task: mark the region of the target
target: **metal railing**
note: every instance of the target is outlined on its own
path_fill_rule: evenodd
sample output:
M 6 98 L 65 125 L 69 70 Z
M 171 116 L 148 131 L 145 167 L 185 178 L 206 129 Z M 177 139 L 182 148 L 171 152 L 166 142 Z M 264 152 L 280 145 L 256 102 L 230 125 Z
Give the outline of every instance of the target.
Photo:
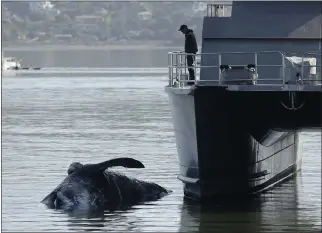
M 176 51 L 168 53 L 169 83 L 170 86 L 174 85 L 174 82 L 176 82 L 181 86 L 186 83 L 190 82 L 188 76 L 189 76 L 187 71 L 190 68 L 194 70 L 196 80 L 197 80 L 201 81 L 197 78 L 199 78 L 198 74 L 200 73 L 200 69 L 203 68 L 219 68 L 219 66 L 217 65 L 205 66 L 207 65 L 200 66 L 200 60 L 197 58 L 202 55 L 200 53 L 196 54 L 191 54 L 180 51 Z M 186 57 L 189 55 L 193 56 L 194 63 L 191 67 L 187 65 L 187 61 Z M 204 56 L 207 53 L 203 53 Z
M 285 64 L 287 59 L 284 53 L 277 51 L 244 52 L 232 52 L 187 54 L 181 51 L 176 51 L 168 53 L 169 75 L 169 86 L 178 85 L 181 87 L 188 82 L 211 82 L 222 86 L 223 82 L 227 83 L 232 82 L 247 82 L 251 81 L 253 85 L 261 85 L 256 82 L 258 81 L 271 82 L 275 82 L 273 85 L 280 81 L 283 85 L 287 84 L 285 72 L 287 68 L 291 68 Z M 303 63 L 307 55 L 312 55 L 321 56 L 321 52 L 307 52 L 302 55 L 302 63 L 296 80 L 292 80 L 297 84 L 304 84 L 304 81 L 320 81 L 322 77 L 313 79 L 309 79 L 303 75 L 304 73 L 304 67 L 321 67 L 321 64 L 309 65 L 304 65 Z M 253 55 L 253 63 L 232 65 L 228 64 L 222 64 L 222 57 L 226 55 Z M 230 70 L 234 70 L 235 69 L 243 69 L 252 74 L 251 78 L 243 79 L 238 79 L 228 80 L 223 77 L 225 77 L 224 73 Z M 280 68 L 280 78 L 269 79 L 265 78 L 260 78 L 258 71 L 259 68 L 265 68 Z M 258 59 L 259 55 L 269 55 L 271 54 L 279 55 L 280 59 L 280 64 L 259 64 Z M 206 69 L 209 68 L 213 68 L 217 69 L 218 79 L 214 78 L 201 80 L 197 75 L 201 69 Z M 200 57 L 200 61 L 206 57 L 204 56 L 216 56 L 217 63 L 209 65 L 199 65 L 196 58 Z M 186 59 L 187 55 L 194 56 L 195 64 L 191 67 L 186 66 Z M 187 72 L 187 68 L 193 69 L 195 73 L 195 80 L 189 80 Z M 321 77 L 321 69 L 318 73 Z
M 313 51 L 311 52 L 307 52 L 303 53 L 301 61 L 301 74 L 302 74 L 299 78 L 298 81 L 302 83 L 300 84 L 304 84 L 304 81 L 317 81 L 319 78 L 321 83 L 322 77 L 322 69 L 321 71 L 322 65 L 322 52 L 320 51 Z M 316 72 L 316 68 L 318 68 L 319 66 L 320 69 L 318 73 L 319 77 L 315 78 L 317 79 L 305 78 L 304 75 L 304 68 L 306 67 L 310 67 L 310 68 L 314 67 L 315 69 L 315 74 Z M 320 58 L 320 65 L 317 65 L 315 62 L 315 65 L 305 65 L 303 64 L 305 59 L 307 58 L 307 55 L 314 55 Z
M 228 3 L 222 2 L 224 3 L 211 4 L 207 4 L 207 17 L 230 17 L 231 15 L 232 3 Z

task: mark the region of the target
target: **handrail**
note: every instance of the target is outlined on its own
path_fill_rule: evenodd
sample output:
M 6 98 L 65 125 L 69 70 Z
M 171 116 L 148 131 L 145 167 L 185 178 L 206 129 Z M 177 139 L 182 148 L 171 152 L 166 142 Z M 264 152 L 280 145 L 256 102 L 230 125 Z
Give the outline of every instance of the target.
M 218 2 L 215 4 L 207 4 L 207 17 L 219 17 L 219 13 L 220 9 L 222 12 L 222 16 L 225 17 L 225 6 L 230 6 L 231 8 L 232 4 L 233 3 L 222 2 Z
M 320 51 L 314 51 L 310 52 L 305 52 L 303 53 L 301 61 L 302 61 L 301 66 L 301 73 L 303 77 L 304 71 L 304 67 L 318 67 L 322 68 L 322 65 L 304 65 L 304 60 L 306 55 L 316 55 L 322 57 L 322 52 Z M 320 75 L 322 79 L 321 72 L 322 72 L 320 69 Z M 301 78 L 302 83 L 303 85 L 303 78 Z M 310 81 L 309 79 L 305 79 L 306 81 Z
M 279 51 L 270 51 L 248 52 L 231 52 L 209 53 L 198 53 L 194 54 L 190 53 L 186 53 L 182 51 L 173 51 L 168 53 L 169 75 L 169 85 L 172 86 L 175 79 L 180 83 L 191 82 L 191 80 L 181 80 L 182 76 L 187 77 L 187 68 L 192 68 L 186 65 L 186 56 L 189 55 L 196 57 L 200 56 L 201 58 L 206 55 L 212 55 L 216 56 L 218 60 L 218 64 L 214 65 L 193 65 L 193 70 L 194 68 L 196 74 L 197 69 L 208 68 L 218 68 L 218 80 L 198 80 L 199 83 L 204 81 L 211 82 L 215 81 L 221 84 L 223 72 L 227 72 L 227 69 L 221 69 L 222 63 L 222 56 L 229 54 L 242 54 L 240 55 L 249 54 L 253 54 L 254 58 L 254 63 L 255 67 L 251 67 L 246 64 L 236 65 L 228 65 L 229 69 L 228 70 L 232 69 L 235 67 L 243 67 L 255 75 L 252 77 L 254 84 L 257 83 L 257 80 L 262 81 L 276 81 L 280 82 L 284 85 L 286 84 L 285 75 L 286 61 L 286 56 L 283 52 Z M 272 79 L 262 78 L 258 79 L 258 72 L 257 68 L 261 67 L 278 67 L 282 68 L 281 73 L 281 79 Z M 281 57 L 281 64 L 276 65 L 268 64 L 258 64 L 258 56 L 263 54 L 279 54 Z M 314 54 L 315 55 L 321 55 L 321 52 L 307 52 L 303 54 L 302 59 L 301 70 L 302 76 L 304 71 L 304 67 L 309 65 L 303 65 L 304 60 L 306 55 Z M 250 81 L 251 79 L 235 79 L 231 80 L 225 80 L 225 82 L 236 81 Z M 321 65 L 311 65 L 308 67 L 321 67 Z M 299 84 L 300 78 L 298 80 L 294 80 Z M 304 80 L 311 81 L 309 79 Z

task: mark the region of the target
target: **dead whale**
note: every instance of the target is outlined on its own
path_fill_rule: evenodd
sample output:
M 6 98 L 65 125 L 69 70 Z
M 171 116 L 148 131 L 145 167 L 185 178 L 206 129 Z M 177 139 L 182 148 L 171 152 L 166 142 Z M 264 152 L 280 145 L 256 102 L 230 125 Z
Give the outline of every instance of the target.
M 125 209 L 136 204 L 150 201 L 154 201 L 168 194 L 170 191 L 154 183 L 143 181 L 133 178 L 128 177 L 120 173 L 106 170 L 111 167 L 120 166 L 128 168 L 144 168 L 144 165 L 140 161 L 130 158 L 118 158 L 95 164 L 90 164 L 72 163 L 68 169 L 68 176 L 48 195 L 40 202 L 44 204 L 48 207 L 54 209 L 60 209 L 66 211 L 73 211 L 89 212 L 103 210 L 112 210 Z

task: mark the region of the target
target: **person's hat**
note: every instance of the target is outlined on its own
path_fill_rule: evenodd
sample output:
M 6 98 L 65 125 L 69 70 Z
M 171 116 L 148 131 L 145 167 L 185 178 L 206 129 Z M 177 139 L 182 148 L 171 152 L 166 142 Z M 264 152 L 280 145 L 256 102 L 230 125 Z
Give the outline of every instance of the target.
M 177 31 L 181 31 L 188 28 L 187 25 L 183 25 L 185 24 L 181 25 L 179 30 Z

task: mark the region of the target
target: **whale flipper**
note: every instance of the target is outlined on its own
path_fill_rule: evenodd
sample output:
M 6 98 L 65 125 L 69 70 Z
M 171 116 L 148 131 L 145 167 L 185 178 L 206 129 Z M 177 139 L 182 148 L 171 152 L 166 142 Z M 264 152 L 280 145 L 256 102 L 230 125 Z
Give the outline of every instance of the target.
M 100 163 L 94 165 L 96 169 L 102 172 L 104 172 L 107 168 L 112 167 L 120 166 L 128 168 L 145 168 L 145 166 L 139 161 L 132 158 L 128 158 L 124 157 L 125 158 L 117 158 L 113 159 Z
M 67 172 L 68 174 L 69 175 L 77 171 L 79 171 L 104 172 L 107 168 L 112 167 L 121 166 L 127 168 L 145 168 L 145 166 L 139 161 L 131 158 L 127 158 L 126 157 L 122 158 L 117 158 L 106 161 L 101 163 L 95 164 L 86 164 L 84 165 L 78 162 L 75 162 L 71 163 L 69 167 Z

